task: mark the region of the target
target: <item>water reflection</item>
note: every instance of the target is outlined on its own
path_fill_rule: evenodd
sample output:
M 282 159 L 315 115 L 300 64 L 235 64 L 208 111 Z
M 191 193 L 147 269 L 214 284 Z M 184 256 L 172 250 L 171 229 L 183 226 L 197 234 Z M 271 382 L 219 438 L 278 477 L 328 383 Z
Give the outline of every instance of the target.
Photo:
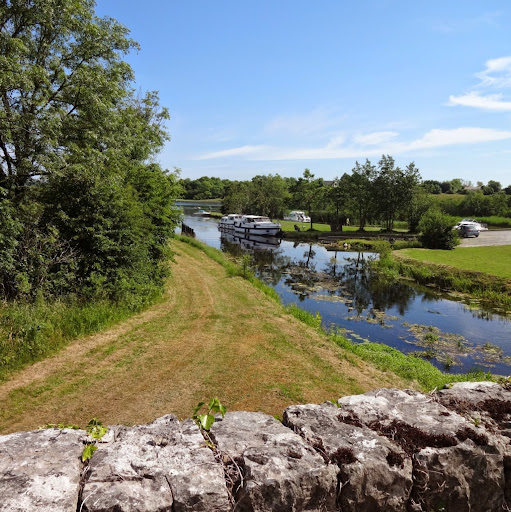
M 320 245 L 267 239 L 259 240 L 218 233 L 217 224 L 213 219 L 203 220 L 191 219 L 191 223 L 200 239 L 213 246 L 237 256 L 250 254 L 252 267 L 256 275 L 277 290 L 284 303 L 299 302 L 302 309 L 321 314 L 325 328 L 340 329 L 355 342 L 363 339 L 385 343 L 407 353 L 413 353 L 428 358 L 440 368 L 458 372 L 480 367 L 501 375 L 511 371 L 511 321 L 497 310 L 480 308 L 477 302 L 466 304 L 438 294 L 433 290 L 398 281 L 390 281 L 371 272 L 371 263 L 378 255 L 346 250 L 330 251 Z

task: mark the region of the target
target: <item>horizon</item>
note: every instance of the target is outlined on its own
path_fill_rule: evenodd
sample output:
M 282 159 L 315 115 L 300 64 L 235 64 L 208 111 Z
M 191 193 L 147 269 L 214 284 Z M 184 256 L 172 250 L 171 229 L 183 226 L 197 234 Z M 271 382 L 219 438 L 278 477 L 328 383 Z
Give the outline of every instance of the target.
M 97 16 L 111 16 L 127 27 L 142 49 L 125 57 L 136 74 L 135 88 L 159 91 L 161 104 L 169 109 L 171 118 L 167 125 L 171 138 L 156 159 L 165 169 L 181 168 L 181 178 L 197 179 L 202 176 L 245 181 L 259 174 L 278 174 L 284 177 L 300 176 L 305 168 L 327 181 L 352 171 L 356 161 L 377 163 L 383 154 L 392 156 L 401 169 L 414 161 L 423 180 L 449 181 L 456 178 L 473 182 L 493 180 L 510 185 L 511 55 L 508 31 L 511 20 L 511 5 L 502 0 L 481 4 L 475 0 L 445 4 L 435 1 L 425 4 L 388 0 L 373 0 L 354 5 L 328 0 L 314 6 L 302 0 L 291 3 L 262 0 L 253 4 L 223 0 L 214 4 L 157 0 L 146 2 L 141 10 L 139 1 L 97 0 Z

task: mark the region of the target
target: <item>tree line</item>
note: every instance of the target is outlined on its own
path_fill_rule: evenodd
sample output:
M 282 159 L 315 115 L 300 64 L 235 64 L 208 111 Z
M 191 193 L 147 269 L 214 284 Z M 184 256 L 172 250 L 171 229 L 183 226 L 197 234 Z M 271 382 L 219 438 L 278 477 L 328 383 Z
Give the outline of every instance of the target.
M 92 0 L 41 0 L 26 2 L 7 0 L 0 5 L 0 56 L 2 73 L 0 81 L 0 299 L 25 299 L 67 297 L 104 298 L 132 302 L 135 307 L 160 288 L 167 271 L 168 241 L 180 216 L 173 202 L 180 193 L 178 174 L 167 172 L 151 160 L 169 137 L 163 124 L 168 117 L 167 109 L 160 107 L 157 93 L 140 94 L 134 90 L 132 68 L 122 59 L 139 45 L 129 37 L 127 29 L 113 19 L 96 17 Z
M 477 187 L 472 187 L 470 183 L 457 178 L 449 181 L 422 180 L 419 171 L 413 162 L 401 170 L 390 155 L 383 155 L 376 165 L 367 160 L 361 165 L 358 161 L 351 171 L 329 182 L 317 177 L 307 168 L 300 178 L 282 177 L 278 174 L 258 175 L 248 181 L 233 181 L 216 178 L 202 177 L 196 180 L 186 179 L 180 181 L 185 199 L 221 199 L 223 213 L 254 213 L 281 219 L 288 209 L 301 209 L 310 214 L 312 221 L 329 223 L 334 230 L 341 230 L 348 218 L 362 229 L 369 223 L 381 224 L 385 230 L 393 230 L 395 221 L 406 221 L 411 232 L 417 232 L 421 218 L 430 208 L 435 207 L 442 213 L 454 216 L 511 216 L 511 185 L 504 189 L 499 182 L 489 181 L 486 186 L 479 182 Z

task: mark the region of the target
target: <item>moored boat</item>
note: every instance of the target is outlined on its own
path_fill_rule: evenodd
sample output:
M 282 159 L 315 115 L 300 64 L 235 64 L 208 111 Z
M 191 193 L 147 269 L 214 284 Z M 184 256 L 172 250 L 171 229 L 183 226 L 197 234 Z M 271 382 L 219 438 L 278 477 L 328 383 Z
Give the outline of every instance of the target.
M 243 217 L 241 214 L 228 214 L 227 216 L 223 216 L 219 222 L 219 229 L 222 230 L 229 230 L 234 229 L 234 222 L 239 219 Z
M 273 223 L 267 216 L 245 215 L 234 221 L 234 230 L 240 233 L 257 235 L 268 236 L 277 236 L 281 231 L 281 225 L 278 223 Z
M 194 216 L 198 216 L 207 217 L 211 216 L 211 212 L 209 211 L 207 211 L 199 207 L 197 211 L 193 213 Z
M 311 218 L 304 213 L 306 212 L 300 211 L 291 211 L 288 215 L 284 216 L 284 220 L 286 220 L 296 222 L 300 222 L 309 223 L 311 222 Z

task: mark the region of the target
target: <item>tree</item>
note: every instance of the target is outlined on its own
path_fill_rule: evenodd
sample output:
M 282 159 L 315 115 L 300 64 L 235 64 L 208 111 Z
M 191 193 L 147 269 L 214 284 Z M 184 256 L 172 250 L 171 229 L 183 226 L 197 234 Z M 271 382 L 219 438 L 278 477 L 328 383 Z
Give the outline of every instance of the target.
M 423 180 L 422 185 L 427 192 L 431 194 L 438 194 L 442 193 L 442 189 L 441 184 L 439 181 L 433 180 Z
M 395 163 L 392 157 L 383 155 L 381 160 L 378 163 L 378 173 L 374 181 L 374 189 L 375 209 L 377 214 L 383 221 L 385 229 L 389 231 L 393 229 L 393 224 L 398 211 L 407 211 L 412 200 L 415 189 L 420 181 L 420 175 L 418 170 L 413 162 L 408 165 L 405 170 L 395 167 Z
M 250 184 L 250 199 L 252 211 L 258 214 L 268 216 L 271 218 L 281 217 L 283 213 L 284 207 L 289 197 L 289 194 L 285 180 L 277 174 L 273 175 L 259 175 L 254 177 Z
M 41 0 L 24 2 L 7 0 L 0 7 L 0 59 L 2 72 L 0 88 L 0 209 L 9 216 L 8 228 L 0 228 L 0 253 L 9 254 L 0 264 L 0 278 L 4 298 L 33 297 L 37 291 L 52 296 L 72 291 L 88 295 L 102 294 L 111 298 L 123 298 L 131 294 L 134 301 L 141 301 L 160 284 L 166 268 L 162 263 L 167 253 L 167 243 L 179 214 L 171 205 L 178 192 L 176 176 L 148 163 L 168 137 L 163 124 L 168 115 L 167 110 L 160 107 L 157 93 L 135 94 L 131 84 L 134 75 L 122 56 L 139 45 L 128 38 L 128 30 L 113 19 L 95 17 L 93 0 Z
M 331 223 L 334 227 L 333 230 L 338 229 L 342 230 L 342 223 L 340 213 L 343 213 L 342 217 L 347 218 L 349 210 L 349 199 L 350 177 L 346 172 L 339 178 L 335 178 L 331 186 L 328 190 L 327 197 L 335 211 L 335 222 Z
M 411 200 L 408 204 L 407 211 L 407 218 L 410 233 L 416 233 L 419 229 L 419 224 L 424 214 L 431 208 L 433 201 L 423 187 L 416 186 L 413 191 Z
M 324 197 L 324 187 L 322 178 L 316 179 L 309 169 L 304 169 L 303 177 L 299 178 L 297 185 L 297 195 L 299 203 L 308 213 L 311 218 L 311 224 L 310 229 L 313 228 L 312 214 L 314 209 L 318 207 L 323 201 Z
M 244 181 L 242 182 L 233 182 L 227 187 L 222 204 L 222 213 L 236 213 L 240 214 L 247 213 L 250 207 L 250 186 L 249 182 Z
M 491 195 L 499 192 L 503 189 L 501 183 L 496 181 L 490 180 L 487 185 L 482 187 L 483 193 L 486 195 Z
M 371 211 L 374 194 L 374 182 L 376 175 L 376 167 L 372 165 L 370 161 L 366 159 L 366 163 L 362 166 L 357 162 L 355 168 L 352 169 L 349 185 L 349 192 L 351 209 L 357 213 L 360 231 L 363 231 L 366 224 L 369 213 Z

